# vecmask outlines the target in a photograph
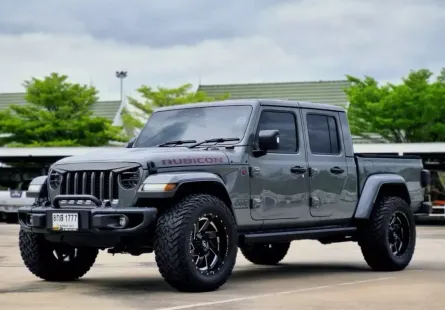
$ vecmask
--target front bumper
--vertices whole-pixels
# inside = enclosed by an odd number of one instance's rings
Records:
[[[18,215],[19,223],[22,229],[29,232],[49,234],[65,234],[69,235],[84,234],[89,234],[121,236],[131,236],[140,234],[145,232],[155,225],[157,216],[157,209],[148,207],[146,208],[121,208],[101,206],[91,207],[84,206],[80,207],[75,206],[71,207],[61,207],[58,200],[48,207],[36,206],[22,207],[18,209]],[[53,215],[56,214],[72,214],[77,215],[77,225],[69,230],[64,230],[62,226],[54,227],[53,222]],[[119,219],[123,217],[126,219],[126,223],[123,227],[119,223]],[[78,199],[83,197],[77,196],[75,197],[60,197],[67,199]],[[98,199],[91,199],[93,202]]]

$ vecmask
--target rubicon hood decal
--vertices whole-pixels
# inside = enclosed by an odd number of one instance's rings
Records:
[[[81,163],[108,162],[128,162],[138,163],[145,167],[148,162],[153,162],[158,167],[165,167],[191,165],[221,165],[228,164],[229,160],[226,154],[221,151],[209,150],[191,149],[179,147],[173,147],[171,148],[122,148],[122,150],[108,150],[105,148],[99,152],[98,151],[82,155],[63,158],[56,163],[56,165]]]
[[[191,157],[181,158],[163,159],[162,161],[162,165],[165,166],[170,166],[175,165],[173,166],[182,165],[189,165],[210,164],[222,164],[227,163],[227,158],[222,156],[210,156],[212,157],[207,156],[203,157]]]

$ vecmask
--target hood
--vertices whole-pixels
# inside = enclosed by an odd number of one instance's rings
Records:
[[[196,165],[220,165],[229,163],[228,155],[221,151],[196,149],[191,149],[184,147],[158,147],[154,148],[124,148],[116,150],[115,148],[107,150],[107,148],[82,155],[67,157],[57,161],[54,165],[72,164],[81,163],[107,162],[124,163],[137,163],[145,167],[148,161],[153,162],[158,168],[162,167]]]

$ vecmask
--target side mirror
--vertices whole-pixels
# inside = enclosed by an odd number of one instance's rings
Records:
[[[260,150],[266,151],[270,150],[274,150],[279,148],[279,130],[261,130],[259,133],[259,145]]]
[[[130,139],[126,146],[126,148],[132,148],[133,145],[136,139],[135,137],[134,137]]]

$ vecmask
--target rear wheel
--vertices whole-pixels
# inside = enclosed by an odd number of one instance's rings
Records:
[[[369,221],[359,227],[359,238],[358,242],[367,263],[373,270],[380,271],[397,271],[402,270],[407,267],[412,259],[414,253],[416,242],[416,229],[414,216],[409,206],[404,200],[399,197],[383,197],[377,201],[371,215]]]
[[[157,224],[155,242],[155,257],[160,272],[164,279],[174,288],[180,291],[193,292],[202,292],[216,290],[226,282],[230,276],[236,261],[237,249],[237,232],[234,218],[228,207],[219,198],[205,194],[195,194],[186,197],[160,215]]]
[[[72,281],[82,277],[88,272],[95,262],[96,258],[98,254],[98,250],[93,248],[75,248],[66,244],[52,243],[46,240],[43,234],[37,234],[20,230],[19,237],[19,247],[22,259],[27,268],[36,276],[47,281]]]
[[[241,247],[241,251],[245,258],[251,262],[255,264],[262,265],[274,265],[279,263],[286,255],[290,246],[290,242],[286,242],[282,243],[260,244],[248,245]]]

